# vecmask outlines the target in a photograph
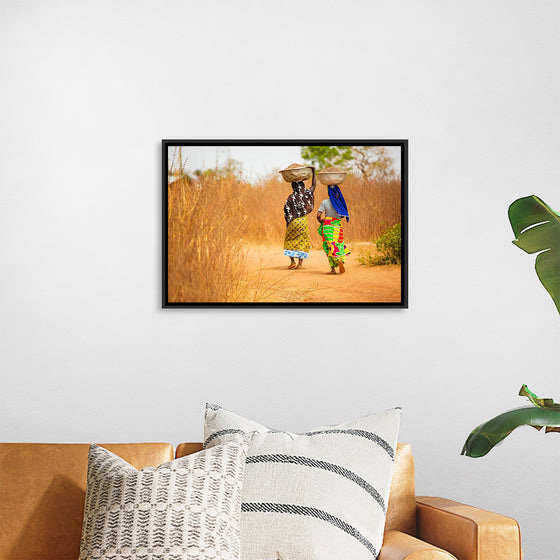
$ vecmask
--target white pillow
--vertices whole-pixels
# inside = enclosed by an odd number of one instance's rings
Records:
[[[211,447],[234,438],[243,433],[255,432],[250,443],[244,480],[241,521],[241,559],[246,560],[369,560],[376,559],[382,544],[387,505],[401,413],[401,409],[397,408],[374,414],[335,426],[323,426],[301,435],[271,429],[215,405],[207,405],[205,419],[205,447]]]
[[[239,530],[241,489],[248,443],[235,441],[154,467],[139,470],[108,450],[93,444],[89,452],[86,499],[79,560],[109,559],[114,560],[239,560]]]

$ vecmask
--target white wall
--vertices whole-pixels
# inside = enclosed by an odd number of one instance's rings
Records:
[[[523,429],[482,460],[458,456],[465,438],[477,424],[506,409],[524,404],[515,394],[523,382],[545,396],[560,396],[558,377],[559,316],[533,271],[533,259],[513,246],[506,208],[515,198],[534,193],[559,209],[560,3],[553,1],[370,1],[106,1],[88,2],[27,0],[0,4],[0,236],[0,342],[1,348],[0,441],[199,441],[204,401],[214,401],[267,424],[299,431],[396,405],[405,407],[401,440],[411,442],[415,451],[418,494],[442,495],[513,516],[521,522],[526,559],[543,560],[557,557],[559,437]],[[160,140],[164,138],[408,138],[410,142],[410,308],[406,310],[365,310],[160,309]],[[338,338],[325,320],[338,322]]]

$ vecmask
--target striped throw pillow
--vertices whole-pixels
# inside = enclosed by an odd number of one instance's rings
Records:
[[[247,442],[235,441],[154,467],[138,470],[118,456],[100,446],[92,445],[89,451],[86,499],[79,560],[239,560],[239,533],[241,490],[247,450]]]
[[[335,426],[323,426],[303,434],[274,430],[210,403],[206,408],[205,423],[205,448],[217,445],[243,434],[253,432],[248,454],[243,487],[241,523],[241,560],[328,560],[332,559],[375,560],[382,544],[387,505],[401,413],[401,409],[397,408],[364,417]]]

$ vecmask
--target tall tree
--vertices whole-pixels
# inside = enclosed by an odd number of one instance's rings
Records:
[[[352,168],[351,162],[353,158],[351,146],[303,146],[301,149],[301,155],[304,161],[314,164],[317,168],[322,168],[330,166],[336,166],[344,168]]]
[[[304,161],[312,163],[320,169],[325,167],[334,166],[340,167],[348,171],[353,171],[365,178],[380,176],[386,177],[395,173],[393,165],[393,160],[386,147],[382,146],[303,146],[301,149],[301,155]]]
[[[393,161],[386,148],[382,146],[352,146],[351,148],[353,161],[355,169],[365,178],[376,176],[388,176],[394,173]]]

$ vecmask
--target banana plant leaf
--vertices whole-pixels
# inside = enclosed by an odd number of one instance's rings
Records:
[[[560,432],[560,406],[551,399],[540,399],[523,384],[519,394],[528,398],[534,405],[511,410],[499,415],[475,428],[468,437],[460,454],[475,458],[484,456],[497,444],[503,440],[516,428],[523,425],[531,426],[540,431],[545,426],[545,432]]]
[[[536,272],[541,282],[551,296],[560,314],[560,215],[537,196],[533,195],[515,200],[508,209],[508,215],[516,239],[512,242],[529,254],[538,252],[535,263]]]
[[[549,398],[540,398],[535,394],[531,392],[525,384],[523,384],[518,395],[527,397],[532,403],[535,406],[552,410],[560,410],[560,403],[555,403],[553,399]]]

